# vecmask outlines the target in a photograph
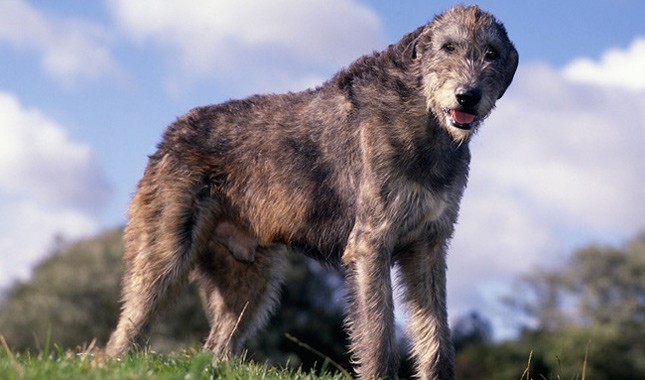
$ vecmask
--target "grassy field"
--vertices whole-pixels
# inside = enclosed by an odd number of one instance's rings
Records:
[[[0,334],[0,380],[13,380],[32,379],[36,380],[65,379],[173,379],[181,380],[200,379],[253,379],[282,380],[292,379],[313,380],[332,380],[351,379],[350,373],[324,358],[321,372],[307,372],[300,370],[282,369],[240,358],[234,358],[226,361],[214,360],[213,355],[196,348],[170,354],[162,354],[148,351],[136,352],[118,360],[107,359],[100,354],[93,354],[92,346],[74,351],[61,349],[55,344],[47,343],[38,353],[26,352],[13,352],[3,338]],[[531,352],[523,372],[518,380],[545,379],[564,379],[556,374],[547,377],[531,374],[529,370],[534,352]],[[585,350],[581,373],[571,379],[585,380],[589,346]]]
[[[91,350],[80,350],[76,352],[60,350],[54,343],[52,350],[47,348],[36,354],[28,352],[12,352],[3,340],[0,349],[0,379],[8,380],[19,379],[142,379],[186,380],[191,379],[259,379],[278,380],[295,379],[338,380],[347,378],[347,374],[323,370],[321,374],[281,369],[240,359],[215,362],[211,354],[194,350],[165,355],[148,352],[141,352],[129,355],[121,360],[109,360],[87,353]]]

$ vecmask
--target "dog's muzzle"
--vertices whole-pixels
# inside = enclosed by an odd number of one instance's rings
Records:
[[[474,110],[480,101],[482,96],[481,90],[469,86],[467,87],[459,87],[455,93],[455,97],[459,105],[459,109],[446,109],[450,124],[455,127],[465,130],[470,130],[477,126],[480,120]]]
[[[449,124],[457,128],[464,130],[469,130],[473,129],[478,126],[480,122],[480,118],[476,115],[472,113],[462,111],[455,109],[445,109],[444,112],[446,113]]]

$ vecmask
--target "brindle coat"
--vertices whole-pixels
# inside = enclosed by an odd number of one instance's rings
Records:
[[[391,269],[396,264],[405,290],[405,304],[410,313],[409,333],[419,378],[447,379],[454,378],[454,358],[446,312],[446,249],[457,217],[460,200],[467,181],[470,137],[511,83],[519,58],[502,24],[478,8],[458,6],[439,16],[381,52],[362,57],[320,87],[305,92],[260,96],[194,109],[171,125],[150,161],[131,204],[125,236],[126,246],[122,313],[118,326],[107,345],[107,355],[118,356],[149,326],[151,319],[192,272],[207,298],[207,308],[212,328],[204,347],[220,356],[239,351],[245,339],[263,325],[275,305],[284,273],[285,252],[292,249],[345,269],[349,296],[347,324],[358,376],[396,378],[399,359],[395,337]]]

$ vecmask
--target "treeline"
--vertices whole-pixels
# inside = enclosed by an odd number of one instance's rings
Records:
[[[645,379],[645,233],[641,233],[620,247],[592,245],[575,251],[564,266],[547,269],[539,269],[523,278],[516,284],[514,293],[503,300],[509,311],[526,321],[525,326],[516,340],[495,343],[488,339],[490,332],[487,323],[477,316],[464,319],[464,326],[454,325],[458,356],[457,364],[460,379],[519,379],[518,367],[523,362],[526,373],[522,379],[581,379],[584,372],[587,379],[604,380]],[[464,327],[473,334],[465,334],[465,341],[459,342],[460,333],[463,337]]]
[[[503,301],[512,313],[524,318],[526,325],[516,340],[493,342],[491,324],[477,312],[459,318],[453,326],[453,338],[457,351],[457,373],[459,379],[580,379],[583,372],[591,379],[645,379],[645,234],[640,234],[620,247],[590,246],[574,252],[564,267],[538,270],[518,282],[515,293]],[[98,346],[104,345],[116,323],[122,266],[122,229],[106,231],[96,238],[61,246],[37,267],[29,282],[15,284],[3,297],[0,306],[0,331],[14,351],[40,350],[47,338],[64,349],[82,348],[95,339]],[[281,306],[265,330],[248,343],[248,358],[280,366],[301,367],[306,370],[321,367],[325,361],[332,360],[346,368],[350,368],[346,337],[342,327],[342,279],[338,273],[321,267],[311,260],[295,254],[289,257],[288,277],[282,293]],[[150,343],[151,350],[161,352],[196,346],[207,335],[208,325],[195,286],[189,286],[154,326]],[[400,373],[404,377],[410,376],[410,362],[405,362]]]

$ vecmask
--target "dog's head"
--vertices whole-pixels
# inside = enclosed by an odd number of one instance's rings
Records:
[[[449,132],[455,140],[461,142],[469,138],[494,107],[497,100],[502,97],[512,80],[518,64],[518,52],[508,37],[504,26],[491,15],[474,6],[457,6],[438,16],[422,30],[414,42],[413,57],[417,62],[428,109]]]

